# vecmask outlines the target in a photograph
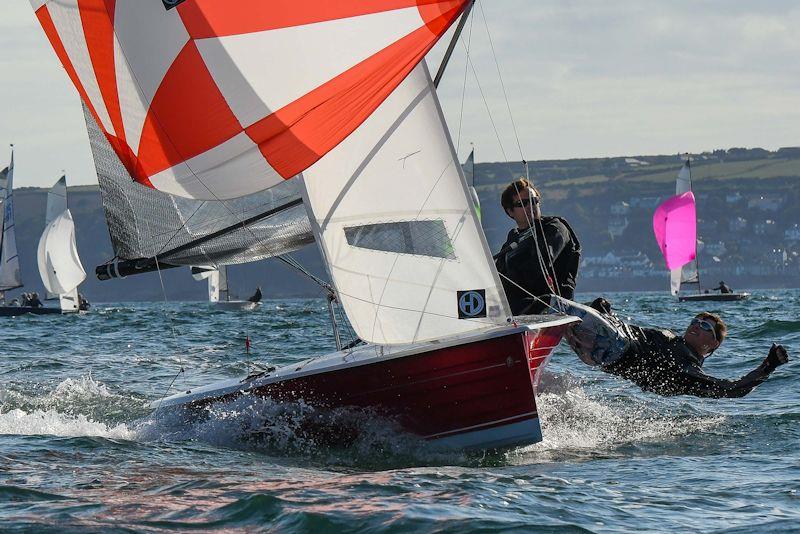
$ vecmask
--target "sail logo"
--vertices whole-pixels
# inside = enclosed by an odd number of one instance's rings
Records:
[[[171,9],[175,7],[181,3],[185,1],[186,0],[162,0],[162,1],[164,5],[167,10]]]
[[[486,306],[485,289],[476,290],[457,291],[459,319],[468,319],[482,317],[486,317]]]

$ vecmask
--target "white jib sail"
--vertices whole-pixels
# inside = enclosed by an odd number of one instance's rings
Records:
[[[207,278],[208,282],[208,294],[209,302],[229,301],[229,295],[227,277],[227,266],[221,264],[218,268],[204,273],[203,278]]]
[[[510,311],[449,136],[425,62],[419,64],[390,97],[351,135],[303,174],[307,209],[331,277],[350,322],[361,339],[372,343],[396,344],[443,338],[507,322]]]
[[[46,226],[39,242],[37,258],[40,274],[45,287],[50,294],[63,295],[70,293],[85,279],[86,274],[79,258],[76,245],[74,224],[71,213],[68,208]]]
[[[5,194],[3,205],[3,221],[2,244],[0,248],[0,291],[6,291],[17,288],[22,287],[19,259],[17,252],[14,223],[13,202],[13,185],[14,159],[12,151],[11,160],[7,172]]]
[[[697,261],[694,260],[682,267],[677,268],[670,271],[670,283],[672,295],[678,295],[680,291],[682,283],[691,282],[697,282],[698,276]],[[676,195],[678,195],[691,191],[691,171],[689,159],[687,160],[682,167],[678,175],[676,182]]]

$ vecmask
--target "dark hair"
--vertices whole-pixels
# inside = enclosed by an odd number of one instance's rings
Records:
[[[513,198],[523,191],[529,188],[532,189],[539,199],[541,204],[541,195],[537,188],[525,178],[519,178],[519,179],[511,183],[506,187],[501,196],[501,205],[505,211],[512,210],[513,208]]]
[[[709,319],[714,321],[715,327],[715,333],[717,341],[720,343],[724,340],[727,334],[727,327],[721,317],[713,313],[709,312],[702,312],[696,315],[696,319]]]

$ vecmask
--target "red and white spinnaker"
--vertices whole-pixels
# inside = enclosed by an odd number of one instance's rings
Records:
[[[266,189],[305,170],[352,133],[400,84],[463,11],[469,0],[273,0],[238,0],[234,3],[215,0],[31,0],[35,13],[67,73],[127,171],[138,183],[177,195],[206,200],[234,198]]]

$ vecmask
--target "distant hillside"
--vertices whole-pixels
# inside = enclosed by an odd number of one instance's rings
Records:
[[[784,148],[774,152],[758,149],[734,149],[692,155],[693,188],[698,199],[699,234],[704,243],[700,251],[700,262],[709,285],[722,277],[739,285],[778,286],[800,284],[800,238],[795,239],[800,218],[800,148]],[[675,180],[684,156],[674,155],[538,161],[529,163],[531,177],[543,194],[543,213],[566,216],[583,242],[585,259],[610,254],[629,259],[626,266],[598,269],[582,268],[579,289],[664,289],[666,272],[652,233],[652,214],[657,203],[674,193]],[[524,171],[521,163],[484,163],[476,166],[476,184],[484,216],[484,226],[491,248],[495,251],[504,241],[511,222],[499,206],[499,195],[512,178],[522,176]],[[633,258],[638,254],[645,255],[645,260]]]
[[[779,286],[800,284],[800,211],[800,148],[788,148],[773,152],[760,149],[720,150],[693,156],[693,185],[698,198],[699,230],[705,245],[699,257],[710,282],[721,276],[737,285]],[[564,215],[572,223],[584,246],[584,258],[598,263],[582,267],[578,290],[662,289],[667,276],[650,229],[654,204],[674,193],[674,182],[681,165],[681,156],[671,155],[534,161],[529,163],[531,176],[542,192],[544,213]],[[113,258],[97,186],[70,187],[69,202],[76,223],[79,252],[89,277],[80,289],[91,301],[158,300],[163,298],[158,273],[153,273],[100,283],[94,275],[94,267]],[[260,284],[266,297],[318,296],[321,290],[279,262],[269,260],[230,268],[231,289],[244,297]],[[500,192],[511,180],[524,174],[521,163],[477,163],[475,182],[481,202],[484,228],[492,250],[498,250],[512,224],[499,205]],[[26,290],[43,292],[36,265],[36,247],[44,225],[45,189],[23,188],[15,191],[15,215],[19,251]],[[192,279],[187,268],[164,270],[163,274],[167,295],[172,300],[205,299],[206,285]],[[311,246],[293,255],[316,274],[325,277],[317,248]],[[793,228],[797,228],[797,240],[791,239]]]

